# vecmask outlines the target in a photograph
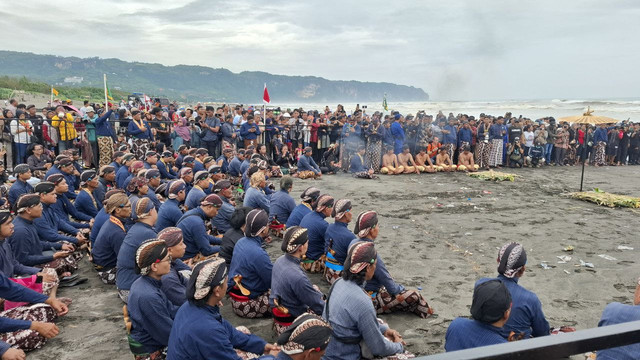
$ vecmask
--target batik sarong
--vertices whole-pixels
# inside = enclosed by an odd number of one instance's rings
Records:
[[[383,286],[376,293],[370,293],[373,303],[375,309],[378,314],[386,314],[397,311],[410,312],[414,313],[422,318],[426,318],[434,312],[419,292],[415,290],[405,290],[394,296],[389,293]]]
[[[367,144],[365,158],[365,166],[368,168],[373,168],[375,173],[380,173],[382,154],[382,140],[369,140]]]
[[[379,177],[373,174],[369,174],[369,172],[367,171],[361,171],[363,172],[358,172],[353,174],[353,177],[363,179],[376,179]]]
[[[51,262],[35,267],[50,268],[54,269],[59,276],[66,272],[75,272],[78,268],[78,262],[74,256],[74,253],[63,258],[55,259]]]
[[[101,267],[97,266],[96,265],[97,274],[101,281],[105,284],[110,285],[114,285],[116,282],[116,278],[117,268],[105,269]]]
[[[145,154],[149,149],[149,141],[145,139],[132,139],[132,153],[139,159],[143,159]]]
[[[316,178],[317,176],[315,172],[311,171],[300,171],[302,172],[298,172],[298,178],[301,179]]]
[[[308,259],[304,258],[301,262],[301,265],[302,269],[308,272],[313,273],[319,273],[323,272],[325,267],[324,264],[324,259],[322,258],[316,260]]]
[[[606,157],[605,159],[606,151],[606,143],[602,141],[601,141],[596,144],[594,161],[595,165],[603,166],[606,165]]]
[[[51,322],[57,317],[57,313],[51,306],[44,304],[35,304],[33,305],[17,307],[0,313],[1,317],[9,318],[19,320],[23,320],[43,322]],[[36,331],[27,329],[13,332],[0,334],[0,340],[4,341],[12,347],[20,349],[24,351],[30,351],[41,347],[46,342],[46,338]]]
[[[245,318],[262,318],[271,316],[269,302],[269,292],[261,295],[253,299],[251,299],[247,296],[242,295],[239,289],[235,287],[228,292],[234,313],[239,316]]]
[[[247,352],[239,349],[235,349],[237,355],[243,360],[253,359],[257,359],[262,355],[260,354],[256,354]],[[235,329],[245,334],[250,335],[251,333],[247,327],[243,326],[239,326]]]
[[[121,300],[126,304],[128,302],[128,298],[130,291],[131,290],[124,290],[118,289],[118,295]]]
[[[448,153],[451,160],[452,161],[453,161],[456,148],[455,144],[448,143],[450,144],[443,144],[442,146],[447,152]]]
[[[107,136],[97,137],[98,148],[99,152],[99,165],[101,166],[110,164],[112,160],[114,151],[113,140],[111,137]]]
[[[491,143],[490,153],[489,158],[489,166],[493,167],[502,165],[503,157],[503,139],[493,139]]]

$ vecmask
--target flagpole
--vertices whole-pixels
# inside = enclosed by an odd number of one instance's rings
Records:
[[[105,105],[105,114],[108,107],[107,90],[107,79],[106,74],[103,74],[104,85],[104,89]]]
[[[48,106],[53,107],[53,86],[51,86],[50,101],[50,105]]]

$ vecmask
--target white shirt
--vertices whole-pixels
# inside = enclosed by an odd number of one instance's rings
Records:
[[[23,131],[18,134],[18,130],[25,130],[25,126],[19,125],[19,120],[12,120],[10,123],[10,130],[12,135],[15,143],[19,143],[24,144],[30,143],[30,138],[27,131]],[[33,131],[33,127],[31,122],[29,120],[25,120],[26,123],[28,123],[28,127]]]
[[[530,132],[524,132],[523,134],[525,142],[525,146],[530,147],[531,147],[534,145],[534,141],[535,135],[533,132],[529,131]]]

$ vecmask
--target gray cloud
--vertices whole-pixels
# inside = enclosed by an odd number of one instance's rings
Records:
[[[383,0],[355,1],[336,0],[297,2],[274,0],[267,3],[256,0],[199,0],[178,2],[171,0],[88,0],[82,1],[58,0],[54,8],[45,0],[15,2],[10,9],[0,11],[3,27],[16,30],[3,41],[5,49],[70,56],[115,58],[172,65],[182,64],[224,67],[236,72],[249,70],[291,75],[314,75],[334,79],[391,82],[422,87],[436,99],[529,99],[533,98],[624,97],[637,96],[636,88],[640,77],[635,65],[640,61],[640,49],[635,45],[640,34],[640,3],[632,0],[515,1],[501,0],[473,1],[453,0],[445,2],[432,0],[405,2]]]

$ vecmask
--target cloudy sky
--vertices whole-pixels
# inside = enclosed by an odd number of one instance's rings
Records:
[[[68,56],[112,58],[170,65],[185,64],[227,68],[235,72],[251,70],[290,75],[313,75],[338,80],[383,81],[420,87],[438,100],[566,99],[638,97],[640,53],[640,1],[632,0],[482,0],[420,0],[406,1],[372,0],[362,1],[328,0],[319,1],[187,0],[30,0],[14,2],[0,9],[0,23],[4,29],[17,29],[4,37],[1,49]]]

